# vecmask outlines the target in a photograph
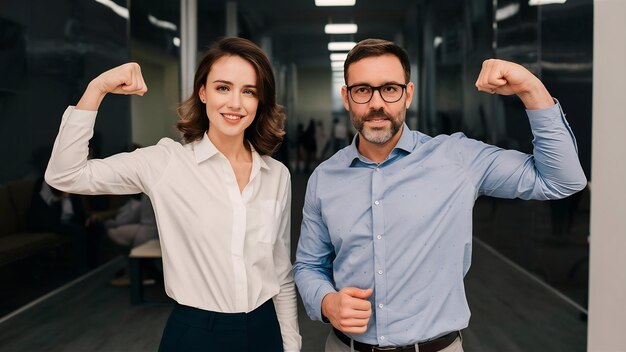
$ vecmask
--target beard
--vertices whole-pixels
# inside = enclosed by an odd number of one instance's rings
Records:
[[[393,116],[385,112],[383,108],[371,111],[363,116],[358,117],[350,109],[351,122],[355,128],[364,139],[373,144],[386,144],[392,137],[396,135],[401,128],[404,120],[403,112],[399,113],[398,116]],[[365,122],[375,119],[380,119],[382,118],[390,122],[390,124],[382,127],[366,127]]]

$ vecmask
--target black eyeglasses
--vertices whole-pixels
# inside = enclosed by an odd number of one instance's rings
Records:
[[[358,104],[366,104],[372,99],[374,91],[378,91],[383,100],[388,103],[395,103],[401,99],[407,86],[406,84],[387,84],[379,86],[373,86],[361,84],[347,86],[347,89],[352,100]]]

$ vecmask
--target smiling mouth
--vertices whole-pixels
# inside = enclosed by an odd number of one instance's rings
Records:
[[[242,119],[243,117],[242,115],[228,114],[222,114],[223,117],[229,120],[233,120],[234,121]]]

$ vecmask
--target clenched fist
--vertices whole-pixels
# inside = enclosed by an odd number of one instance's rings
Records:
[[[322,313],[330,322],[337,329],[345,333],[351,333],[360,334],[365,333],[372,312],[371,307],[371,303],[366,299],[372,294],[373,290],[369,288],[365,290],[353,287],[346,287],[335,293],[330,293],[325,296],[322,301]]]
[[[104,72],[90,82],[76,108],[84,110],[97,110],[104,96],[109,93],[130,95],[135,94],[143,96],[148,90],[143,78],[140,67],[137,63],[127,63]]]

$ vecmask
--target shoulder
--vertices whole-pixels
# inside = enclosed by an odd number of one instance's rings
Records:
[[[339,150],[330,157],[319,164],[315,171],[321,171],[348,167],[354,158],[355,156],[352,149],[353,147],[350,143],[349,145]]]
[[[155,145],[168,148],[181,148],[189,146],[189,145],[193,143],[186,144],[184,145],[179,142],[167,137],[166,137],[159,139],[159,142]]]
[[[289,193],[291,189],[291,175],[289,169],[282,163],[275,159],[271,157],[266,155],[267,156],[261,156],[262,161],[267,165],[267,168],[261,168],[261,172],[263,176],[263,184],[271,188],[275,186],[279,189],[282,194]]]
[[[280,178],[285,178],[290,179],[290,173],[288,168],[281,162],[269,156],[265,155],[260,158],[267,164],[270,174],[280,176]]]
[[[192,152],[193,148],[192,143],[186,144],[182,144],[179,142],[167,137],[163,137],[165,138],[161,138],[157,144],[146,148],[142,148],[142,150],[151,150],[154,152],[159,151],[163,153],[171,154],[178,153]]]
[[[495,150],[494,147],[476,139],[468,138],[463,132],[457,132],[449,135],[442,134],[431,138],[426,142],[422,144],[420,149],[421,155],[427,154],[436,155],[452,162],[463,163],[467,160],[472,160],[478,155],[486,151],[489,152]]]
[[[416,139],[417,137],[421,145],[427,145],[449,146],[458,145],[462,145],[468,142],[470,143],[477,142],[476,140],[469,138],[462,132],[456,132],[450,135],[442,134],[432,137],[419,132],[417,132]]]
[[[179,155],[185,152],[184,146],[177,142],[169,138],[162,138],[157,144],[137,149],[131,153],[140,159],[136,160],[143,160],[152,165],[160,165],[169,163],[172,159],[172,155]]]

